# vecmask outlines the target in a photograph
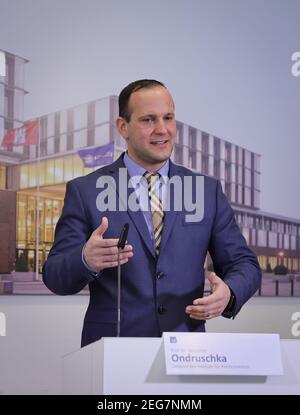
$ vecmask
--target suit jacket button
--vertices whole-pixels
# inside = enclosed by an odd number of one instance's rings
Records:
[[[161,316],[163,314],[167,311],[166,308],[162,305],[160,305],[158,308],[158,312]]]
[[[156,274],[156,278],[159,279],[163,278],[165,275],[163,272],[157,272]]]

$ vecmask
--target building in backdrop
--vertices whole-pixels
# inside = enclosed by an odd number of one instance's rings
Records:
[[[43,116],[35,120],[26,120],[26,124],[35,121],[39,124],[40,144],[11,145],[0,148],[0,234],[4,236],[0,251],[0,274],[9,273],[14,270],[21,271],[34,271],[38,262],[40,271],[53,242],[54,230],[62,208],[66,182],[76,177],[87,174],[100,167],[97,160],[105,164],[112,159],[116,159],[126,148],[126,144],[115,127],[115,120],[118,114],[118,96],[109,96]],[[283,264],[292,272],[300,272],[300,220],[288,218],[260,210],[260,165],[261,159],[259,155],[225,140],[181,122],[177,121],[177,136],[172,158],[174,162],[206,175],[219,179],[235,213],[237,221],[249,245],[257,254],[262,268],[266,269],[269,263],[272,269],[278,264]],[[23,126],[23,103],[26,92],[23,87],[24,69],[27,60],[6,52],[6,76],[0,79],[0,139],[4,138],[11,129]],[[39,222],[39,238],[36,237],[37,199]],[[36,250],[36,240],[40,241]]]
[[[0,252],[0,273],[7,273],[13,271],[16,254],[16,201],[17,189],[13,182],[13,177],[17,174],[16,170],[23,159],[23,149],[20,147],[9,148],[7,152],[5,148],[0,148],[0,233],[1,237]],[[28,60],[1,50],[0,99],[0,140],[4,139],[5,133],[15,128],[22,127],[24,119],[24,97],[27,92],[24,88],[24,78],[25,66]]]

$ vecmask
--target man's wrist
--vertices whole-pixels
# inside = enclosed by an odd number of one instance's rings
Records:
[[[85,267],[92,273],[94,277],[98,277],[100,274],[102,270],[96,271],[92,270],[88,264],[87,263],[84,256],[84,251],[86,243],[83,247],[82,252],[82,261]]]
[[[233,292],[230,287],[229,287],[231,295],[227,305],[222,314],[225,317],[230,318],[233,316],[236,303],[236,298]]]

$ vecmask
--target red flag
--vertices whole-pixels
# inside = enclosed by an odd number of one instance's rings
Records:
[[[3,138],[1,146],[4,147],[19,146],[24,145],[37,144],[38,140],[38,121],[32,121],[24,124],[22,127],[13,129],[8,131]]]

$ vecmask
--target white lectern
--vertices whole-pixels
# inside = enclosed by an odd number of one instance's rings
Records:
[[[201,375],[167,375],[165,368],[163,340],[159,338],[104,338],[79,350],[64,356],[63,361],[63,394],[145,395],[208,395],[212,394],[221,395],[255,395],[260,394],[267,395],[300,394],[300,340],[280,340],[283,366],[283,375],[273,376],[231,376]]]

